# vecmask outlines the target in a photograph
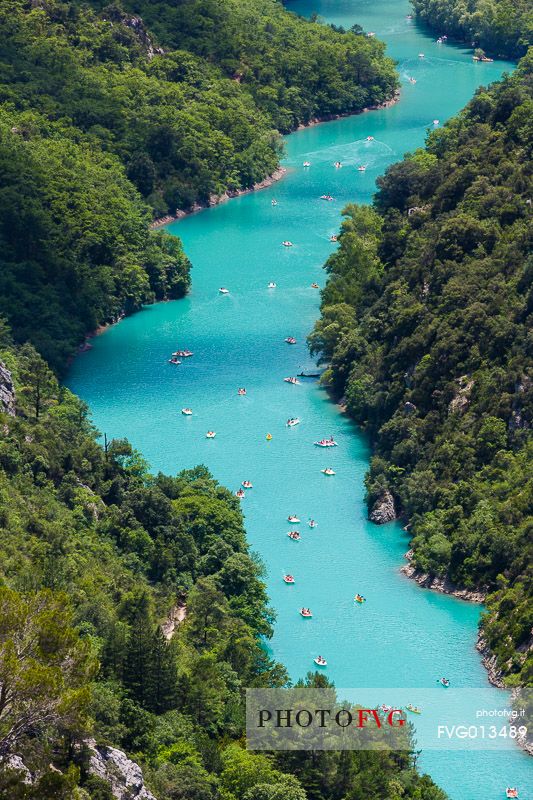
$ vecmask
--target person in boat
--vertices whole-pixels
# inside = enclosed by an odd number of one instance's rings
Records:
[[[330,241],[333,242],[337,242],[338,238],[336,235],[331,235],[330,237]]]

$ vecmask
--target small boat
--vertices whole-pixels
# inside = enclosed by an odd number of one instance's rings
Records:
[[[300,609],[300,613],[302,617],[306,618],[310,618],[313,616],[311,610],[308,608],[306,608],[305,607]]]
[[[443,41],[442,37],[439,37],[436,41],[437,44],[442,44],[443,42]]]
[[[416,82],[417,82],[415,78],[411,77],[408,78],[408,79],[411,84],[416,84]]]
[[[235,493],[236,496],[241,499],[245,497],[246,495],[245,491],[241,488],[239,488]]]
[[[229,294],[229,290],[228,289],[224,287],[220,287],[219,289],[219,293],[224,294]]]
[[[320,288],[318,287],[320,286],[316,283],[312,283],[311,286],[311,288],[316,289]]]
[[[277,287],[277,284],[274,282],[270,282],[267,288],[269,289],[273,289]]]
[[[293,385],[299,385],[300,383],[296,377],[286,377],[285,376],[284,381]]]
[[[338,240],[338,239],[337,235],[331,235],[330,238],[330,242],[337,242]]]
[[[192,351],[188,350],[179,350],[172,353],[172,357],[176,357],[185,358],[191,357],[195,354]]]
[[[442,35],[442,37],[441,37],[444,43],[448,38],[447,35]]]
[[[299,541],[301,538],[300,533],[297,531],[289,531],[287,534],[288,537],[295,541]]]
[[[288,418],[286,425],[289,427],[293,427],[299,424],[300,424],[300,422],[299,418],[290,418],[289,420]]]
[[[183,408],[181,411],[182,414],[188,416],[192,415],[192,409],[188,408]]]
[[[493,59],[485,56],[482,56],[480,59],[482,62],[487,63],[493,62]]]
[[[411,20],[413,19],[413,15],[412,14],[408,14],[407,16],[406,14],[406,18],[407,20]]]
[[[293,243],[291,241],[287,240],[282,242],[282,245],[286,247],[292,247],[293,245]]]
[[[319,441],[314,442],[315,447],[316,446],[323,447],[331,447],[338,446],[338,443],[332,438],[328,439],[323,439]]]
[[[276,206],[277,205],[277,201],[274,199],[271,200],[271,205],[274,206]]]
[[[253,488],[253,484],[250,481],[246,480],[242,482],[242,487],[245,489],[249,489]]]
[[[314,659],[314,663],[318,666],[322,667],[327,666],[327,660],[321,656],[320,655],[315,658]]]
[[[440,125],[439,124],[439,120],[438,119],[434,119],[433,121],[433,125],[436,126]]]
[[[285,338],[285,342],[289,344],[294,345],[298,342],[297,341],[294,337],[290,336]]]
[[[342,167],[342,163],[340,161],[337,161],[333,163],[335,168],[340,168]]]
[[[419,52],[418,57],[421,59],[425,58],[425,54],[421,53],[420,54]]]
[[[322,200],[331,201],[334,199],[332,195],[327,194],[325,195],[320,196],[321,201]]]
[[[311,528],[316,528],[318,524],[314,519],[310,519],[308,523],[308,526]]]
[[[181,363],[181,361],[174,357],[170,357],[172,358],[168,359],[168,363],[175,365],[180,365]]]
[[[476,62],[482,60],[479,57],[474,55],[473,57],[472,55],[472,60]]]
[[[208,431],[206,434],[206,438],[210,439],[214,439],[216,436],[216,432],[212,431]]]
[[[393,707],[389,705],[383,704],[381,705],[380,705],[378,710],[385,714],[386,714],[390,713],[393,709]]]
[[[322,473],[329,476],[334,475],[336,474],[334,470],[331,468],[326,468],[320,471],[322,472]]]
[[[272,436],[270,433],[267,433],[266,438],[267,441],[271,441],[273,437]]]
[[[303,163],[303,167],[307,168],[311,166],[311,163],[308,161],[304,161]]]
[[[367,35],[367,37],[371,38],[375,36],[375,32],[368,32]]]
[[[518,789],[516,788],[508,787],[506,790],[506,798],[518,798]]]
[[[290,523],[300,523],[301,520],[296,516],[294,515],[289,515],[287,519]]]
[[[245,396],[247,393],[246,389],[244,387],[240,387],[239,389],[238,387],[238,395],[241,396]]]
[[[361,165],[357,167],[357,170],[362,172],[366,171],[366,167],[365,165]]]
[[[359,594],[356,594],[354,598],[354,601],[361,604],[365,602],[366,602],[366,598]]]
[[[447,679],[443,677],[444,678],[438,679],[438,681],[443,687],[448,688],[450,685],[450,683],[449,679]]]
[[[288,575],[284,575],[283,578],[284,582],[288,584],[293,584],[295,583],[295,579],[294,578],[291,574],[286,574]]]
[[[373,141],[374,139],[374,137],[372,136],[367,136],[366,139],[368,141]]]
[[[406,710],[410,711],[411,713],[420,714],[422,713],[420,708],[412,705],[411,703],[410,703],[406,705]]]

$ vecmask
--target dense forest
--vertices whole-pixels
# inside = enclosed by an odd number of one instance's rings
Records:
[[[529,0],[453,0],[410,0],[418,18],[428,25],[440,35],[446,34],[457,40],[468,42],[492,55],[514,59],[522,57],[527,51],[533,36],[533,8]]]
[[[189,263],[176,238],[147,231],[151,218],[208,202],[211,196],[252,186],[277,168],[281,149],[279,133],[321,115],[354,111],[390,98],[396,87],[396,73],[380,42],[351,32],[343,33],[289,14],[275,0],[204,2],[126,4],[128,13],[117,4],[8,0],[0,5],[0,311],[7,316],[17,342],[31,341],[56,370],[60,370],[87,332],[156,299],[181,297],[189,287]],[[157,33],[155,39],[133,10],[145,13]]]
[[[259,755],[243,750],[244,687],[286,685],[286,670],[268,658],[259,638],[271,635],[273,615],[267,603],[261,565],[247,547],[239,501],[202,467],[173,476],[150,475],[141,456],[123,440],[98,445],[83,403],[60,385],[37,351],[29,344],[14,348],[6,324],[2,320],[0,338],[0,797],[18,800],[113,800],[109,781],[88,768],[91,736],[101,745],[120,747],[142,764],[145,781],[158,800],[320,800],[364,800],[369,793],[392,800],[445,800],[443,793],[414,769],[414,753],[366,752]],[[307,675],[308,685],[328,685],[322,676]],[[6,759],[15,754],[23,759],[14,761],[6,770]],[[29,769],[33,783],[24,783]]]
[[[532,585],[532,458],[533,388],[531,340],[532,282],[531,237],[532,57],[525,57],[513,76],[478,92],[463,112],[429,136],[426,148],[407,156],[380,178],[373,206],[348,206],[340,235],[340,248],[325,264],[330,277],[322,295],[322,315],[310,337],[311,349],[329,363],[325,379],[376,444],[367,483],[369,507],[392,494],[398,512],[409,520],[414,566],[423,573],[446,577],[459,586],[489,591],[483,633],[510,685],[533,682],[530,633],[533,625]]]

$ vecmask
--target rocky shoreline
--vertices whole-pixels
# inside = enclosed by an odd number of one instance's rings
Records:
[[[236,190],[229,190],[219,195],[211,195],[207,203],[196,203],[188,210],[177,210],[175,215],[167,215],[153,221],[150,225],[150,229],[157,229],[190,215],[240,196],[269,187],[284,177],[288,170],[280,165],[272,174],[261,181],[248,188]],[[356,112],[347,112],[343,114],[332,114],[315,118],[306,123],[301,123],[296,129],[297,131],[320,124],[372,111],[382,110],[390,107],[398,102],[400,97],[400,93],[398,89],[392,98],[380,104],[363,108]]]
[[[202,204],[198,203],[194,203],[190,210],[186,211],[182,210],[177,210],[174,216],[170,215],[154,220],[150,225],[150,229],[156,229],[168,224],[205,209],[213,207],[234,198],[272,186],[276,182],[282,179],[287,172],[287,168],[280,167],[261,181],[246,189],[233,190],[229,190],[219,195],[211,195],[207,203]]]
[[[413,551],[409,549],[405,556],[409,563],[400,568],[400,572],[409,578],[417,582],[421,587],[433,590],[445,594],[451,595],[457,598],[470,602],[479,603],[483,603],[486,598],[486,593],[478,590],[474,591],[458,587],[452,583],[449,579],[431,575],[416,569],[412,564]]]

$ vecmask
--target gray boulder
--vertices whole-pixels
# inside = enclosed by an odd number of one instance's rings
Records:
[[[12,416],[15,416],[15,392],[11,373],[4,364],[0,360],[0,412],[6,413]]]
[[[377,499],[372,508],[369,517],[371,521],[377,524],[383,524],[397,519],[397,515],[394,502],[394,499],[390,491],[385,490],[381,496]]]
[[[94,740],[87,740],[86,744],[90,753],[89,772],[101,778],[109,784],[114,797],[118,800],[157,800],[153,794],[145,787],[142,770],[138,764],[129,759],[124,752],[112,747],[97,745]]]

